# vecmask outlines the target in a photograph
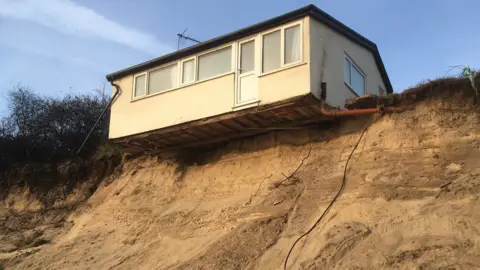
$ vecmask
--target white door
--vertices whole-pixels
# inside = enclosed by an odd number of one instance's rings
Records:
[[[255,74],[255,40],[246,40],[248,41],[239,42],[238,51],[239,58],[237,62],[238,64],[237,78],[238,78],[236,98],[236,105],[242,105],[240,104],[256,101],[258,97],[258,84],[257,77]]]

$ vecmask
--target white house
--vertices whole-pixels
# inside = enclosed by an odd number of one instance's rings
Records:
[[[376,45],[313,5],[310,5],[280,16],[119,71],[106,76],[113,86],[113,92],[117,94],[111,108],[110,139],[132,149],[138,147],[158,149],[196,145],[249,135],[264,128],[286,125],[297,125],[310,121],[317,121],[325,118],[319,106],[323,104],[342,108],[346,99],[367,94],[384,95],[392,92],[392,87]]]

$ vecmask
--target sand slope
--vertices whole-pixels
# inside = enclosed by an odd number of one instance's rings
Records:
[[[160,157],[142,157],[127,162],[120,177],[108,185],[101,186],[90,199],[67,217],[71,225],[62,229],[51,241],[26,254],[4,255],[4,266],[14,269],[282,269],[284,260],[293,242],[315,222],[340,187],[345,163],[364,128],[369,127],[349,163],[346,188],[324,220],[296,246],[289,259],[288,269],[385,269],[389,268],[412,269],[469,269],[480,268],[480,131],[478,111],[468,105],[470,101],[453,95],[449,98],[431,98],[417,103],[413,109],[400,113],[365,119],[347,120],[329,127],[278,132],[232,142],[226,146],[196,155],[186,164]],[[288,181],[284,177],[299,168]]]

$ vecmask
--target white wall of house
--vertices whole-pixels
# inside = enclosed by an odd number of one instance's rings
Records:
[[[372,53],[366,49],[314,19],[310,19],[310,58],[311,88],[312,94],[319,98],[321,90],[320,88],[321,82],[327,82],[327,103],[332,106],[338,106],[343,108],[346,99],[353,98],[360,95],[371,94],[380,95],[381,88],[385,94],[386,88],[381,77]],[[355,69],[351,68],[352,73],[359,69],[363,73],[365,81],[364,89],[358,89],[358,81],[347,83],[345,75],[346,71],[345,56]],[[350,74],[353,76],[358,76],[358,74]]]
[[[114,81],[122,88],[122,93],[112,105],[109,137],[113,139],[128,136],[227,113],[251,107],[272,103],[311,93],[320,99],[320,85],[322,81],[327,82],[327,101],[330,105],[343,107],[346,99],[356,97],[355,90],[361,95],[370,93],[379,94],[380,88],[386,90],[371,52],[310,17],[305,17],[295,21],[180,59],[134,74],[129,75]],[[357,70],[355,83],[350,86],[345,77],[345,58],[350,62],[350,71]],[[358,73],[364,78],[362,89],[358,92]],[[241,51],[250,57],[242,58]]]
[[[110,123],[109,138],[117,138],[136,134],[247,108],[276,102],[310,93],[310,80],[309,17],[300,19],[236,41],[224,44],[218,47],[115,80],[116,84],[120,85],[122,93],[113,104]],[[242,60],[240,52],[244,44],[244,53],[251,56]]]

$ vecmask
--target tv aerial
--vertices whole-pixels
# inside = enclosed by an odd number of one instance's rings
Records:
[[[197,43],[201,43],[202,42],[186,35],[185,36],[185,32],[189,29],[187,27],[181,34],[177,34],[178,38],[177,43],[177,52],[180,48],[180,43],[181,39],[189,40]]]

